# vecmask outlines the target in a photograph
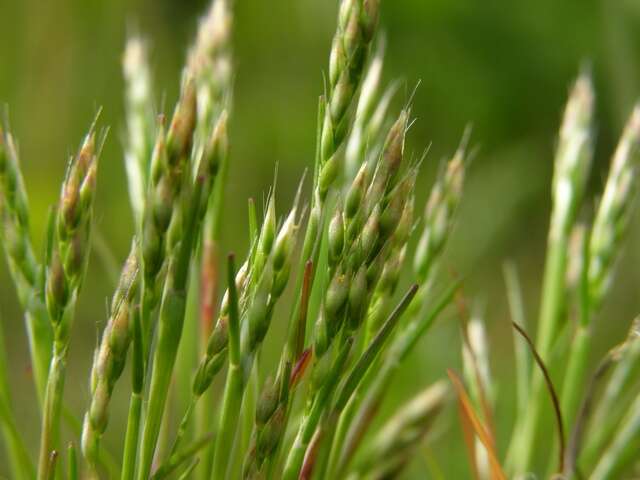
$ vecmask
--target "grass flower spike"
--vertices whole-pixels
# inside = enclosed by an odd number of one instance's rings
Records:
[[[138,250],[138,245],[134,242],[130,253],[123,267],[118,285],[111,303],[111,314],[102,336],[100,344],[95,354],[91,377],[91,386],[92,400],[88,411],[85,415],[82,437],[82,450],[90,465],[95,470],[98,464],[100,438],[107,428],[109,404],[113,389],[120,376],[125,365],[128,347],[132,338],[134,317],[138,314],[137,295],[139,277]]]
[[[43,293],[43,268],[36,258],[31,239],[28,199],[19,165],[18,152],[12,134],[0,129],[0,221],[0,236],[17,294],[25,314],[25,321],[28,334],[31,359],[36,389],[41,407],[44,401],[44,395],[51,355],[51,346],[53,339],[53,332],[46,308]]]
[[[38,479],[47,478],[51,467],[50,460],[59,449],[59,436],[61,411],[71,327],[74,317],[77,298],[84,276],[89,251],[93,200],[95,193],[98,157],[100,152],[102,140],[97,145],[95,127],[92,126],[79,151],[70,162],[63,185],[58,206],[52,219],[49,236],[50,247],[49,262],[46,279],[46,304],[52,324],[54,336],[52,347],[53,351],[46,389],[43,412],[38,469]]]
[[[136,224],[140,226],[145,206],[149,169],[155,134],[155,124],[153,104],[153,88],[150,69],[148,62],[148,47],[140,37],[132,37],[127,42],[122,62],[126,87],[127,133],[125,162],[130,198]]]
[[[419,171],[429,157],[414,158],[409,137],[415,135],[413,98],[396,108],[397,81],[385,85],[385,62],[396,65],[400,56],[384,58],[385,39],[377,35],[381,0],[341,0],[316,120],[316,138],[311,185],[301,181],[294,198],[285,205],[289,185],[265,186],[262,216],[253,197],[248,200],[248,238],[240,238],[231,216],[244,201],[227,202],[226,195],[252,185],[228,185],[243,174],[229,169],[243,167],[230,156],[232,137],[244,145],[253,129],[235,129],[233,100],[236,63],[245,65],[251,57],[235,61],[234,32],[248,10],[233,0],[211,0],[187,53],[176,99],[153,75],[149,59],[163,54],[140,36],[129,37],[122,60],[124,104],[124,163],[133,223],[129,253],[120,270],[109,249],[112,238],[93,234],[98,163],[106,137],[93,125],[68,164],[57,204],[51,210],[43,243],[32,237],[32,219],[15,140],[4,122],[0,131],[0,241],[26,327],[32,373],[42,415],[39,448],[27,441],[32,434],[18,417],[32,405],[17,403],[12,383],[21,374],[13,305],[2,306],[0,332],[0,474],[19,479],[81,479],[312,480],[423,477],[517,478],[550,473],[567,478],[613,479],[634,476],[638,471],[640,339],[637,320],[625,338],[597,360],[594,335],[597,316],[615,287],[614,272],[632,216],[640,147],[640,104],[634,108],[614,153],[601,199],[590,201],[590,170],[595,150],[595,96],[590,77],[583,73],[575,80],[563,115],[553,165],[550,220],[541,289],[519,276],[513,262],[505,262],[506,299],[487,288],[484,317],[467,315],[461,280],[446,271],[464,271],[466,293],[479,288],[471,252],[494,250],[502,241],[495,226],[506,218],[507,210],[458,220],[466,195],[488,185],[471,178],[469,128],[428,186]],[[96,318],[76,318],[95,313],[95,293],[110,300],[96,346],[73,332],[75,323],[85,331]],[[464,234],[477,223],[487,228],[480,246],[462,242],[462,263],[446,249],[460,226]],[[462,427],[460,438],[446,437],[444,458],[438,434],[451,426],[438,419],[456,400]],[[103,293],[106,281],[84,288],[98,276],[89,266],[92,243],[116,286],[112,293]],[[515,389],[502,377],[512,363],[496,364],[510,354],[493,337],[514,335]],[[84,359],[75,342],[94,348],[91,366],[83,383],[74,378]],[[528,334],[530,294],[541,290],[536,336]],[[459,321],[431,334],[438,319],[448,317],[456,299]],[[461,376],[442,364],[462,346]],[[64,389],[72,382],[86,398],[81,422],[75,408],[79,396]],[[165,116],[155,94],[166,90],[173,112]],[[603,318],[608,333],[597,340],[604,344],[622,318]],[[500,165],[498,182],[524,179]],[[258,104],[251,96],[243,99],[243,116]],[[528,273],[535,270],[535,249],[527,250]],[[504,302],[512,323],[499,322]],[[466,454],[469,464],[442,462]],[[130,398],[126,418],[122,413],[121,395]],[[289,163],[279,181],[293,178]],[[239,78],[243,97],[251,82]],[[252,27],[247,23],[236,30],[242,36]],[[495,257],[494,251],[480,259],[483,265]],[[449,334],[460,326],[461,342]],[[513,181],[520,195],[529,193]],[[510,427],[511,439],[501,437]]]

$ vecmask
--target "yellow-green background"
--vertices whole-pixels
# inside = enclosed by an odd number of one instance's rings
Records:
[[[457,225],[447,255],[447,264],[467,278],[465,294],[485,311],[491,339],[491,358],[500,399],[497,408],[499,446],[504,450],[513,411],[512,347],[501,270],[504,259],[516,259],[522,274],[530,321],[536,316],[549,206],[549,186],[557,127],[568,87],[582,64],[592,71],[597,92],[596,161],[590,183],[594,194],[600,193],[611,151],[625,119],[640,91],[640,4],[633,0],[382,0],[381,26],[388,38],[384,80],[401,79],[403,84],[393,108],[396,112],[420,80],[412,112],[417,120],[410,131],[407,151],[416,156],[431,145],[417,189],[422,205],[440,160],[454,149],[467,122],[473,125],[472,145],[477,147]],[[158,101],[170,106],[175,100],[181,65],[206,1],[42,0],[0,0],[0,103],[8,105],[12,129],[17,136],[31,205],[34,238],[39,248],[47,207],[55,201],[67,157],[77,146],[99,105],[104,107],[100,122],[112,127],[100,167],[95,224],[119,260],[126,254],[132,231],[122,159],[123,115],[121,53],[128,33],[141,33],[149,40]],[[234,40],[235,98],[231,127],[231,166],[223,232],[223,248],[243,252],[246,247],[246,198],[262,199],[272,180],[277,161],[279,212],[285,212],[301,173],[311,165],[314,151],[315,112],[335,23],[337,0],[237,0]],[[80,412],[88,402],[88,369],[99,328],[105,320],[106,302],[112,285],[98,257],[93,256],[74,328],[67,386],[67,401]],[[37,445],[37,414],[29,373],[26,339],[15,295],[4,262],[0,265],[0,312],[4,325],[16,413],[29,445]],[[388,407],[459,364],[459,320],[450,312],[423,342],[393,386]],[[612,292],[598,321],[597,356],[622,335],[632,317],[639,311],[640,220],[636,216]],[[448,478],[466,478],[468,471],[457,419],[451,410],[441,425],[450,431],[433,443],[433,453]],[[108,445],[118,450],[124,421],[128,378],[126,372],[115,395]],[[270,337],[272,352],[277,348],[279,326]],[[3,456],[0,452],[0,474],[5,474]]]

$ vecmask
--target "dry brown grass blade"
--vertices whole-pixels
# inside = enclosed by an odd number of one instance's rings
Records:
[[[458,375],[452,370],[448,368],[448,375],[452,382],[456,391],[458,398],[462,415],[471,426],[474,432],[486,448],[490,464],[492,480],[506,480],[506,477],[498,460],[494,445],[486,428],[479,419],[471,403],[470,399],[462,382]]]
[[[558,471],[563,473],[564,469],[565,447],[565,440],[564,425],[559,400],[554,386],[544,362],[537,351],[532,341],[525,331],[516,323],[512,322],[513,326],[526,341],[533,355],[536,362],[543,374],[547,388],[550,394],[556,419],[560,447],[559,450],[559,466]]]
[[[474,431],[473,427],[465,410],[462,400],[458,397],[458,410],[463,432],[463,436],[472,474],[475,480],[480,480],[479,470],[477,463],[476,448]]]

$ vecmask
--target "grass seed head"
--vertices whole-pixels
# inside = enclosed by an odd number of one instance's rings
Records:
[[[153,148],[154,135],[153,94],[147,47],[144,41],[139,37],[128,38],[124,52],[122,62],[125,85],[125,93],[127,121],[125,164],[130,198],[135,220],[138,225],[141,220],[144,208],[148,178],[151,152]]]
[[[271,291],[273,280],[273,272],[271,267],[267,266],[257,287],[247,312],[247,317],[249,328],[249,351],[254,352],[259,346],[267,332],[269,325],[269,296]]]
[[[49,314],[54,324],[58,324],[62,318],[63,312],[69,297],[69,288],[67,280],[64,273],[64,269],[58,253],[53,254],[47,277],[46,302]]]
[[[344,224],[342,216],[342,208],[337,208],[329,225],[328,236],[328,240],[329,258],[330,264],[335,265],[342,255],[344,247]]]
[[[91,394],[91,403],[83,421],[82,444],[83,453],[91,465],[95,467],[98,461],[98,447],[101,436],[107,428],[109,405],[113,388],[120,377],[125,366],[128,348],[132,337],[133,328],[132,324],[134,304],[137,300],[139,281],[138,245],[133,241],[129,255],[123,266],[117,286],[111,302],[111,313],[95,355],[90,378]]]
[[[366,191],[368,172],[368,165],[362,164],[351,185],[347,193],[345,203],[345,217],[349,220],[354,218],[361,207],[361,203],[365,195]]]
[[[265,257],[269,255],[273,246],[277,228],[276,224],[275,199],[274,194],[270,195],[264,219],[259,236],[258,249]]]
[[[626,231],[629,214],[636,189],[636,178],[639,158],[640,138],[640,106],[636,106],[625,128],[614,155],[605,189],[596,214],[590,240],[589,249],[588,286],[590,299],[596,307],[600,304],[606,291],[611,277],[613,264],[619,250],[621,241]]]
[[[361,83],[361,78],[369,51],[370,44],[377,22],[378,6],[376,2],[369,2],[365,5],[359,0],[342,0],[338,16],[338,27],[332,43],[329,68],[329,89],[320,137],[320,172],[318,186],[318,193],[321,203],[325,199],[328,191],[340,171],[339,158],[335,155],[342,144],[350,126],[348,115],[349,108]]]
[[[280,386],[279,382],[274,382],[273,378],[268,377],[265,382],[256,406],[256,422],[259,426],[265,424],[273,415],[279,403],[280,397]]]
[[[425,209],[423,230],[417,246],[414,258],[414,269],[419,279],[424,283],[430,273],[434,263],[444,246],[454,220],[454,216],[462,194],[465,171],[464,163],[465,159],[465,146],[464,142],[453,157],[448,163],[445,170],[438,179],[431,192]]]
[[[180,167],[187,159],[190,153],[196,122],[197,115],[196,92],[195,85],[193,79],[189,78],[185,81],[181,95],[173,115],[172,120],[167,133],[167,144],[168,162],[170,167]]]
[[[350,329],[354,331],[357,329],[364,315],[368,296],[367,273],[366,266],[362,265],[355,274],[353,279],[350,284],[348,300],[349,312],[348,316]]]
[[[349,290],[349,281],[348,274],[338,271],[333,277],[326,291],[325,298],[324,309],[325,313],[330,319],[334,319],[338,317],[346,302]]]
[[[556,154],[553,182],[553,199],[554,205],[549,234],[553,238],[560,236],[568,236],[580,203],[588,176],[592,159],[592,129],[594,105],[594,95],[590,77],[586,74],[582,74],[576,81],[572,89],[563,117]]]
[[[404,153],[404,145],[409,116],[408,110],[403,110],[390,129],[386,138],[381,156],[377,163],[374,175],[366,195],[366,211],[370,212],[384,197],[386,193],[392,190],[395,185],[395,180],[398,174]]]

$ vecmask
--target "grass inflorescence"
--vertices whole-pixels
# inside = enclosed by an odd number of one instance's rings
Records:
[[[472,477],[498,479],[550,471],[568,478],[613,479],[633,470],[640,434],[640,407],[633,381],[640,369],[640,334],[637,320],[621,344],[611,349],[592,372],[592,327],[610,288],[634,202],[640,141],[640,106],[633,111],[612,159],[609,175],[592,215],[587,214],[587,184],[594,148],[595,94],[589,75],[583,72],[574,83],[562,120],[554,163],[552,206],[537,335],[530,335],[516,266],[507,263],[504,275],[514,330],[517,400],[511,441],[499,442],[495,425],[498,390],[490,365],[490,343],[481,313],[467,313],[461,279],[440,274],[444,253],[455,224],[469,164],[469,128],[451,156],[443,162],[423,208],[417,204],[422,160],[412,160],[405,147],[412,123],[411,100],[395,113],[392,106],[398,82],[383,88],[384,40],[379,33],[380,0],[341,0],[328,63],[326,83],[318,104],[317,144],[310,185],[304,179],[282,219],[275,184],[269,192],[261,219],[253,200],[249,201],[249,251],[219,252],[226,184],[234,135],[228,130],[233,111],[233,0],[215,0],[201,22],[182,75],[180,93],[171,115],[160,112],[153,93],[157,85],[148,63],[149,43],[137,36],[128,41],[123,58],[126,115],[125,162],[134,230],[88,374],[89,396],[84,413],[69,410],[64,397],[69,352],[76,307],[86,275],[90,251],[99,159],[107,134],[98,130],[99,114],[67,167],[58,201],[51,209],[42,256],[33,248],[28,198],[21,172],[18,148],[6,121],[0,130],[0,238],[25,321],[41,424],[39,450],[28,449],[13,408],[2,332],[0,328],[0,424],[12,478],[212,479],[370,479],[399,477],[440,429],[440,411],[457,402],[462,430],[460,449],[466,452]],[[397,373],[450,304],[457,303],[461,319],[462,375],[450,370],[432,385],[425,385],[385,418],[382,407]],[[117,419],[109,419],[116,387],[130,394],[121,450],[109,451],[102,438]],[[277,312],[288,311],[286,329],[275,366],[262,362],[262,351]],[[61,433],[62,422],[69,424],[73,439],[65,447]],[[559,376],[552,368],[560,361],[567,364]],[[132,378],[121,379],[128,364]],[[550,465],[539,460],[543,449]],[[544,415],[550,404],[555,416]]]

